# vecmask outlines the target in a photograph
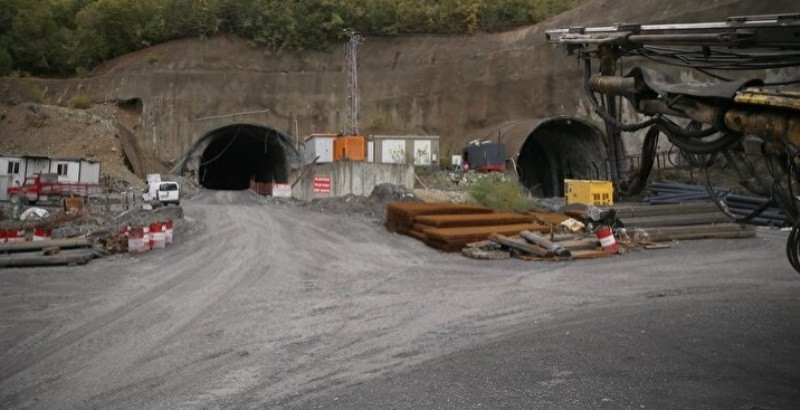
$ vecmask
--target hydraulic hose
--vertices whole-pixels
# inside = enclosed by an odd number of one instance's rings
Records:
[[[641,192],[645,187],[651,173],[653,165],[655,161],[659,135],[661,131],[659,128],[654,126],[649,129],[645,137],[642,149],[641,162],[639,170],[633,179],[629,187],[624,192],[625,195],[635,195]]]
[[[787,257],[789,260],[792,267],[800,274],[800,223],[797,223],[792,229],[787,240],[786,249]]]

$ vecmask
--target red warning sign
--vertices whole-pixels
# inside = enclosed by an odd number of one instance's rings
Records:
[[[320,193],[331,193],[331,178],[327,177],[314,177],[313,192]]]

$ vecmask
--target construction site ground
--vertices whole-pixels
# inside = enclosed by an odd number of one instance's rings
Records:
[[[794,408],[800,401],[800,282],[785,257],[786,232],[759,228],[756,238],[673,242],[669,249],[637,250],[611,258],[565,262],[479,261],[432,250],[419,241],[386,231],[377,221],[381,217],[354,211],[346,198],[334,203],[297,204],[243,192],[203,191],[183,202],[187,234],[170,247],[136,256],[118,255],[75,266],[0,270],[0,408],[312,408],[533,408],[652,407]]]

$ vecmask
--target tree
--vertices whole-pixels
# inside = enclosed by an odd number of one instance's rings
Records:
[[[211,34],[222,30],[236,33],[258,44],[275,50],[324,49],[333,41],[341,40],[347,28],[368,35],[394,35],[406,33],[472,33],[531,23],[567,9],[587,0],[164,0],[1,0],[3,5],[0,9],[0,76],[16,71],[40,75],[69,75],[114,57],[170,39]]]
[[[37,4],[27,4],[19,8],[11,20],[11,29],[5,40],[7,52],[13,60],[15,66],[19,69],[35,73],[52,74],[66,74],[70,72],[69,62],[70,56],[70,43],[71,31],[56,21],[53,11],[54,1],[44,1]]]

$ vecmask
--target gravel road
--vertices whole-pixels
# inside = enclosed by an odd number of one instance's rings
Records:
[[[377,225],[263,201],[248,192],[204,191],[183,206],[188,219],[198,227],[170,248],[135,257],[124,255],[96,261],[84,267],[0,270],[0,408],[191,408],[204,407],[269,408],[298,406],[347,387],[408,370],[424,362],[479,345],[574,314],[635,305],[654,298],[710,297],[792,290],[800,296],[800,282],[783,255],[784,232],[760,230],[757,239],[681,242],[666,250],[641,251],[602,260],[530,263],[518,260],[478,261],[434,251],[413,239],[389,233]]]

